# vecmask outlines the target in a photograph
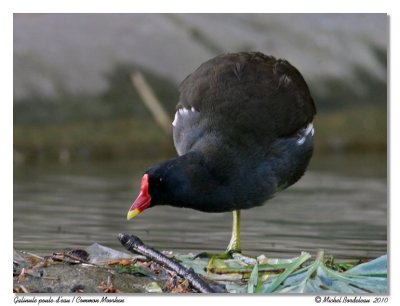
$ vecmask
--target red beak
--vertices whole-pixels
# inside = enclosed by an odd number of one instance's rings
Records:
[[[149,207],[151,202],[151,197],[148,192],[148,174],[145,174],[142,179],[141,184],[141,190],[139,195],[130,208],[127,215],[127,219],[129,220],[133,218],[139,214],[145,209]]]

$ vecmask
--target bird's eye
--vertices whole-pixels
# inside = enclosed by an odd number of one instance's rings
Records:
[[[163,185],[163,178],[159,178],[155,180],[155,184],[154,185],[159,188]]]

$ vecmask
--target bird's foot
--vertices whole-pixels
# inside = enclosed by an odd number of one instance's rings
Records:
[[[222,253],[214,253],[202,252],[194,256],[193,259],[200,258],[209,258],[209,260],[207,266],[207,273],[209,273],[212,271],[213,267],[214,260],[218,259],[221,260],[232,259],[237,255],[241,256],[240,255],[240,250],[228,250]]]
[[[239,249],[239,251],[233,250],[228,250],[223,253],[213,253],[203,252],[198,254],[193,257],[193,260],[197,258],[209,258],[209,260],[207,266],[207,273],[214,273],[215,266],[213,266],[215,260],[224,260],[233,259],[245,265],[249,265],[253,266],[258,263],[257,262],[257,257],[249,255],[243,255]]]

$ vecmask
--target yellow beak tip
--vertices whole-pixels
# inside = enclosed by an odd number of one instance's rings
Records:
[[[140,214],[140,211],[137,209],[132,210],[128,211],[127,218],[127,220],[129,220],[135,217]]]

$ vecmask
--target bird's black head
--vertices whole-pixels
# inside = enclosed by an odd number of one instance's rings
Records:
[[[174,206],[182,207],[190,203],[190,195],[196,194],[191,183],[198,175],[207,175],[199,154],[189,154],[171,160],[168,160],[154,166],[145,172],[141,182],[140,194],[134,202],[128,212],[127,219],[129,220],[136,216],[146,209],[158,205],[164,205],[166,204]]]

